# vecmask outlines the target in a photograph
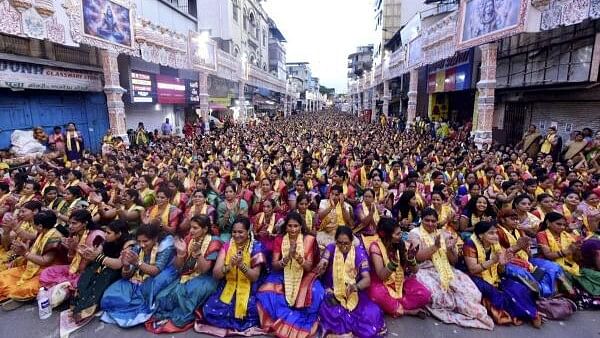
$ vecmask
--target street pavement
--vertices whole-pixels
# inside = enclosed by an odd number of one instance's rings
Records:
[[[513,338],[530,338],[534,337],[555,338],[600,338],[600,312],[579,312],[566,321],[547,321],[540,330],[526,324],[518,327],[497,327],[492,332],[472,329],[464,329],[454,325],[447,325],[430,318],[423,320],[411,317],[406,317],[399,319],[387,318],[388,338],[400,337],[405,338],[421,337],[434,338]],[[0,312],[0,338],[52,338],[59,337],[59,318],[58,313],[54,312],[50,319],[42,321],[38,318],[37,307],[29,305],[12,312]],[[95,319],[91,323],[72,334],[71,338],[104,337],[136,338],[149,337],[153,335],[141,327],[130,329],[121,329],[113,325],[107,325]],[[175,335],[167,334],[162,336],[167,338],[176,337],[210,337],[190,331]]]

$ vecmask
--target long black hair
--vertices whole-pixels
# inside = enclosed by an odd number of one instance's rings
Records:
[[[402,239],[397,243],[392,243],[392,236],[396,228],[400,228],[400,224],[394,219],[389,217],[381,217],[377,225],[377,232],[382,241],[385,246],[388,253],[388,257],[395,257],[397,252],[400,258],[400,262],[402,266],[405,266],[406,260],[406,248],[403,240]]]
[[[287,231],[287,226],[290,220],[294,220],[298,222],[300,224],[301,228],[301,232],[304,236],[308,231],[308,230],[305,222],[301,215],[297,212],[292,211],[287,215],[284,222],[281,227],[279,233],[285,235]]]
[[[414,222],[418,222],[419,218],[418,211],[416,207],[410,206],[410,200],[417,195],[414,191],[404,191],[398,201],[392,208],[392,214],[396,219],[401,220],[407,218],[411,215]]]

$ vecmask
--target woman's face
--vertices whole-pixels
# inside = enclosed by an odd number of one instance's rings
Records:
[[[531,208],[531,203],[529,199],[525,198],[524,197],[517,205],[517,209],[522,212],[529,212]]]
[[[173,192],[176,192],[177,191],[177,187],[173,182],[169,182],[168,185],[168,189]]]
[[[437,228],[437,221],[438,221],[437,217],[436,217],[432,215],[428,215],[422,218],[422,225],[425,229],[427,231],[430,233],[434,232]]]
[[[231,201],[235,198],[235,192],[232,187],[228,186],[225,190],[225,196],[226,200]]]
[[[416,196],[414,196],[410,199],[409,204],[412,207],[417,207],[417,200]]]
[[[245,243],[248,240],[249,236],[249,232],[245,227],[243,224],[238,222],[233,225],[232,232],[232,237],[237,245],[241,245]]]
[[[201,192],[195,192],[192,198],[194,204],[197,205],[203,205],[205,202],[205,197],[203,193]]]
[[[26,208],[21,208],[20,210],[19,217],[21,220],[26,221],[32,221],[34,216],[36,212],[33,211],[33,210]]]
[[[156,196],[156,201],[159,206],[165,206],[169,201],[168,197],[166,196],[164,192],[158,192]]]
[[[400,227],[396,227],[394,230],[394,232],[392,234],[392,243],[397,244],[402,240],[402,230]]]
[[[495,184],[498,186],[500,186],[503,180],[503,177],[500,175],[496,175],[494,179]]]
[[[105,240],[108,242],[114,242],[118,240],[121,236],[121,233],[117,232],[115,232],[109,228],[106,228],[105,232],[106,232]]]
[[[374,196],[372,192],[370,191],[368,191],[363,194],[364,201],[367,205],[371,205],[374,201]]]
[[[287,172],[291,172],[292,170],[292,163],[290,162],[286,162],[284,163],[284,167],[286,171]]]
[[[481,189],[479,185],[475,185],[471,187],[470,191],[470,195],[473,197],[479,195],[481,193]]]
[[[306,191],[306,190],[305,186],[303,182],[297,182],[296,185],[295,184],[297,194],[305,193]]]
[[[593,206],[598,206],[598,205],[600,201],[599,196],[594,193],[592,193],[587,197],[586,202],[587,204]]]
[[[372,178],[372,182],[374,187],[376,188],[380,188],[382,183],[381,178],[378,176],[376,176]]]
[[[50,202],[56,199],[58,195],[57,196],[57,191],[53,190],[49,190],[46,195],[46,201]]]
[[[517,228],[518,224],[518,216],[514,215],[508,215],[510,216],[501,219],[501,223],[507,228],[510,230]]]
[[[201,227],[196,221],[192,221],[190,224],[190,232],[191,236],[195,239],[201,238],[202,237],[208,233],[208,227],[206,228]]]
[[[562,218],[553,222],[549,222],[548,224],[548,228],[553,232],[556,233],[560,233],[564,230],[566,229],[567,223],[566,219]]]
[[[270,201],[266,201],[264,202],[263,203],[263,210],[265,214],[270,215],[272,214],[274,209],[272,203]]]
[[[137,238],[138,243],[141,248],[146,252],[150,251],[154,246],[156,243],[156,239],[153,239],[149,238],[145,235],[138,235]]]
[[[343,254],[347,254],[350,250],[352,245],[352,239],[350,238],[345,234],[340,234],[336,239],[336,245],[338,249],[340,249]]]
[[[271,186],[269,181],[267,180],[263,180],[261,183],[261,187],[263,192],[269,192],[271,190]]]
[[[553,208],[554,204],[554,199],[551,197],[546,197],[540,201],[540,205],[541,205],[543,209],[547,210],[551,210]]]
[[[487,231],[479,236],[481,240],[485,243],[492,245],[498,243],[498,237],[497,228],[493,226]]]
[[[146,190],[148,187],[148,185],[145,179],[141,178],[143,179],[138,180],[137,185],[137,189],[140,191]]]
[[[580,202],[580,199],[578,195],[574,193],[569,193],[571,194],[568,194],[565,200],[566,204],[573,207],[577,206]]]
[[[481,197],[477,199],[476,206],[476,210],[480,212],[485,212],[488,206],[487,200],[485,198]]]
[[[66,190],[64,197],[65,201],[70,202],[72,202],[75,198],[75,196],[68,190]]]
[[[71,235],[76,234],[85,229],[85,224],[82,222],[78,221],[73,218],[70,218],[69,221],[69,231]]]
[[[297,236],[301,231],[301,224],[297,221],[294,219],[290,219],[287,224],[286,229],[287,234],[293,237]]]
[[[305,199],[303,199],[297,203],[297,205],[298,209],[302,212],[305,212],[308,208],[309,204],[307,200]]]
[[[443,201],[440,195],[438,194],[433,194],[431,197],[431,199],[433,206],[437,209],[441,207],[443,203]]]

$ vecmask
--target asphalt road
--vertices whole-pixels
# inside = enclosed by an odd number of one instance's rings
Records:
[[[425,320],[409,317],[397,319],[388,318],[388,338],[400,337],[405,338],[419,337],[436,338],[445,337],[468,338],[530,338],[534,336],[548,338],[600,338],[600,312],[579,312],[565,322],[552,321],[546,322],[540,330],[526,324],[518,327],[496,327],[493,332],[471,329],[464,329],[457,326],[443,324],[431,318]],[[30,305],[12,312],[0,312],[0,338],[52,338],[59,337],[59,314],[55,312],[51,318],[44,321],[39,320],[36,307]],[[152,335],[142,327],[138,327],[131,329],[120,329],[115,326],[102,323],[97,318],[91,323],[72,334],[72,338],[102,337],[107,338],[112,337],[135,338],[148,337]],[[198,334],[192,330],[182,334],[172,335],[162,335],[162,337],[210,337]]]

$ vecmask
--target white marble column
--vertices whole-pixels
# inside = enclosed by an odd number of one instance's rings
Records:
[[[382,112],[384,116],[388,117],[389,115],[389,103],[391,99],[390,85],[390,81],[388,80],[384,80],[383,83],[383,105]]]
[[[205,72],[199,72],[199,93],[200,103],[199,101],[200,116],[204,122],[205,133],[208,133],[210,131],[209,122],[210,122],[209,117],[210,109],[209,105],[208,82],[208,74]]]

